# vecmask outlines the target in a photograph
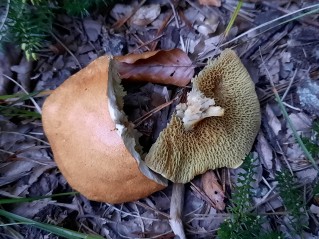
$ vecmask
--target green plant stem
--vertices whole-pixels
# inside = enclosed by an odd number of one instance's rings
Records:
[[[314,159],[306,147],[301,138],[297,132],[289,116],[283,103],[273,82],[269,72],[264,62],[261,52],[260,51],[260,56],[263,64],[268,76],[272,89],[273,92],[275,96],[275,100],[277,101],[285,119],[287,120],[288,124],[292,131],[295,138],[302,149],[307,159],[311,162],[313,166],[318,172],[319,174],[319,168]]]
[[[79,193],[77,192],[69,192],[65,193],[62,193],[50,195],[44,196],[35,197],[25,198],[14,198],[4,199],[0,199],[0,205],[3,204],[20,203],[28,202],[32,202],[38,200],[49,198],[52,198],[66,196],[73,196]]]
[[[71,230],[56,226],[44,223],[41,223],[21,216],[8,212],[4,210],[0,209],[0,216],[2,216],[12,220],[17,221],[21,223],[28,224],[43,230],[47,231],[56,235],[71,239],[80,239],[78,238],[85,239],[103,239],[103,237],[95,235],[87,235],[83,233],[76,232]]]
[[[278,103],[281,110],[283,114],[285,119],[287,120],[288,124],[293,132],[293,134],[298,143],[302,149],[306,157],[313,165],[315,169],[319,172],[319,168],[314,159],[304,144],[301,138],[297,132],[286,110],[284,104],[283,104],[277,91],[276,88],[272,87],[272,89],[275,95],[275,98]]]
[[[242,6],[243,2],[244,1],[240,0],[238,3],[234,12],[225,30],[224,35],[226,37],[228,36],[229,32],[235,21]]]

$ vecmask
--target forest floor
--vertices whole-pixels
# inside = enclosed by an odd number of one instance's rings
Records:
[[[182,49],[192,61],[197,75],[210,58],[214,58],[226,48],[234,49],[249,72],[255,85],[262,112],[261,127],[251,152],[253,176],[249,198],[250,213],[262,217],[261,229],[265,232],[279,232],[286,238],[319,238],[319,201],[318,172],[296,139],[295,130],[302,138],[317,166],[319,157],[319,122],[319,12],[303,16],[310,6],[315,5],[317,1],[294,1],[290,0],[270,1],[250,1],[244,3],[226,38],[223,34],[237,5],[237,0],[210,0],[210,6],[201,5],[199,1],[166,1],[150,0],[116,4],[106,13],[94,12],[83,18],[60,15],[55,19],[52,44],[41,50],[37,61],[28,61],[18,49],[8,48],[6,54],[0,54],[0,64],[2,73],[15,80],[28,92],[42,92],[33,97],[35,104],[29,99],[0,99],[0,102],[10,103],[28,110],[29,113],[10,109],[0,117],[0,198],[35,197],[73,191],[56,166],[50,146],[43,131],[41,118],[34,114],[43,103],[48,94],[71,76],[100,56],[107,54],[114,56],[158,50]],[[171,185],[165,189],[139,201],[114,205],[90,201],[80,194],[0,206],[6,211],[39,221],[86,233],[97,234],[107,238],[175,238],[169,223],[171,189]],[[216,208],[196,185],[202,179],[198,177],[186,185],[185,200],[182,217],[187,238],[215,238],[221,223],[231,216],[231,207],[236,208],[231,199],[236,188],[241,186],[236,179],[248,173],[244,168],[232,169],[222,169],[214,170],[219,183],[224,191],[226,207],[222,210]],[[31,226],[17,224],[0,228],[0,238],[59,238],[54,235]],[[0,80],[0,95],[21,93],[21,87],[1,75]],[[154,95],[167,90],[166,86],[145,84],[143,90],[146,101],[158,97]],[[289,118],[283,112],[274,94],[276,88]],[[296,222],[302,227],[296,230]],[[6,222],[0,218],[0,224]],[[246,225],[238,225],[245,229]]]

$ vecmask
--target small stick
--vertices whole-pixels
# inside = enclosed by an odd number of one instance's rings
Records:
[[[155,38],[149,41],[143,43],[139,46],[134,49],[133,52],[138,52],[136,51],[143,47],[149,45],[151,43],[157,43],[154,41],[156,41],[161,38],[164,34],[162,34],[155,37]],[[148,50],[153,51],[152,48],[152,47]]]
[[[171,201],[170,206],[170,218],[169,222],[172,229],[175,235],[179,237],[181,239],[186,239],[186,238],[181,217],[184,201],[184,195],[185,189],[184,184],[180,183],[174,183],[173,185]]]
[[[289,84],[285,92],[284,93],[284,94],[281,99],[281,101],[285,101],[284,100],[288,93],[291,88],[291,87],[296,76],[298,70],[296,69],[294,72],[293,76],[292,77],[289,82]]]
[[[3,76],[17,85],[26,95],[30,95],[28,91],[20,84],[17,81],[5,74],[2,74],[2,76]],[[34,98],[30,96],[30,99],[33,104],[34,105],[36,110],[37,110],[39,114],[42,114],[42,112],[41,108],[34,99]]]
[[[51,31],[51,36],[63,47],[64,47],[67,52],[72,56],[75,61],[76,64],[78,65],[79,69],[82,69],[82,67],[79,61],[69,48],[52,32]]]
[[[153,40],[155,40],[151,46],[151,50],[154,51],[155,51],[156,47],[158,43],[158,36],[162,36],[165,35],[160,33],[163,33],[164,29],[169,23],[172,18],[173,12],[171,11],[164,19],[162,26],[159,28],[156,34],[156,38]]]
[[[172,9],[174,17],[175,17],[175,20],[177,28],[180,29],[179,19],[175,9],[175,7],[174,3],[170,0],[169,3]],[[186,52],[186,50],[184,40],[182,36],[180,34],[180,39],[181,47],[184,52]]]
[[[138,5],[134,7],[131,13],[130,13],[122,19],[118,20],[117,22],[112,25],[112,28],[117,29],[124,25],[137,11],[138,9],[142,7],[142,6],[146,1],[147,0],[142,0],[144,1],[141,1]]]
[[[170,105],[176,100],[178,99],[178,96],[176,97],[170,101],[167,102],[162,104],[148,112],[144,115],[134,121],[133,123],[135,126],[136,127],[138,126],[144,121],[150,117],[155,113],[156,113],[161,110]]]

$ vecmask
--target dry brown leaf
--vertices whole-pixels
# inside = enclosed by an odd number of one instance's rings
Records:
[[[221,0],[199,0],[199,3],[202,5],[206,5],[220,7],[221,5]]]
[[[161,9],[159,4],[152,4],[150,5],[145,5],[138,9],[135,14],[131,17],[130,22],[131,23],[140,26],[145,26],[151,23],[160,15]]]
[[[271,170],[273,167],[273,155],[272,150],[270,145],[264,136],[263,133],[260,132],[257,137],[257,150],[259,155],[262,160],[262,164],[269,170]]]
[[[118,67],[120,75],[122,79],[128,79],[136,81],[143,81],[160,84],[169,84],[179,86],[185,86],[189,83],[192,78],[194,74],[194,68],[192,62],[189,58],[186,53],[179,49],[173,49],[166,51],[162,50],[142,53],[143,54],[132,54],[124,56],[118,56],[114,58],[118,61]]]
[[[202,188],[205,193],[211,201],[215,204],[215,208],[219,210],[224,210],[225,206],[224,200],[225,196],[223,190],[221,186],[218,182],[217,178],[212,170],[209,170],[201,176],[201,182]]]

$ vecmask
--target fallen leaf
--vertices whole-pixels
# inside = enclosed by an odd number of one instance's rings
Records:
[[[270,126],[275,134],[276,135],[278,136],[279,131],[282,129],[281,123],[274,113],[269,104],[267,104],[266,109],[266,113],[268,120],[268,122]]]
[[[131,17],[130,22],[131,23],[135,25],[141,26],[145,26],[153,22],[160,14],[161,9],[159,4],[150,4],[152,5],[143,6],[137,10],[135,14]]]
[[[259,155],[262,160],[262,164],[269,170],[271,170],[273,167],[273,155],[271,147],[266,139],[262,133],[259,133],[257,139],[258,143],[257,144],[257,150]]]
[[[26,57],[22,57],[21,61],[20,61],[19,65],[13,65],[10,70],[17,73],[17,77],[22,86],[28,91],[30,90],[31,84],[30,77],[32,69],[32,61],[28,61]]]
[[[83,21],[83,25],[87,35],[90,41],[95,42],[98,38],[100,34],[102,28],[102,24],[98,21],[97,21],[90,19],[86,19]]]
[[[224,210],[225,206],[224,200],[225,196],[223,190],[221,186],[218,182],[214,172],[210,170],[211,171],[208,171],[201,176],[201,182],[202,188],[205,193],[208,197],[215,205],[215,208],[219,210]]]
[[[315,178],[316,180],[317,174],[317,170],[313,168],[310,168],[296,172],[296,175],[300,182],[307,184],[310,183],[314,182]]]
[[[199,0],[199,3],[202,5],[206,5],[220,7],[221,5],[221,0]]]
[[[179,49],[171,49],[173,50],[164,51],[164,50],[148,52],[140,54],[132,54],[123,56],[119,56],[115,57],[117,61],[119,73],[122,79],[127,79],[137,81],[142,81],[160,84],[169,84],[179,86],[185,86],[189,83],[192,78],[194,74],[194,67],[191,60],[189,58],[186,53]]]
[[[302,131],[302,132],[306,131],[310,131],[310,130],[312,123],[312,119],[307,115],[304,113],[301,112],[297,113],[293,113],[289,114],[289,117],[293,124],[297,132],[298,131]]]
[[[318,109],[319,101],[319,82],[316,80],[307,79],[298,87],[297,91],[298,97],[301,105],[304,110],[316,115],[319,116],[319,107]]]
[[[114,18],[116,21],[120,21],[121,19],[126,17],[127,16],[131,14],[134,8],[131,4],[127,5],[128,4],[116,4],[112,9],[110,12],[110,16]]]

